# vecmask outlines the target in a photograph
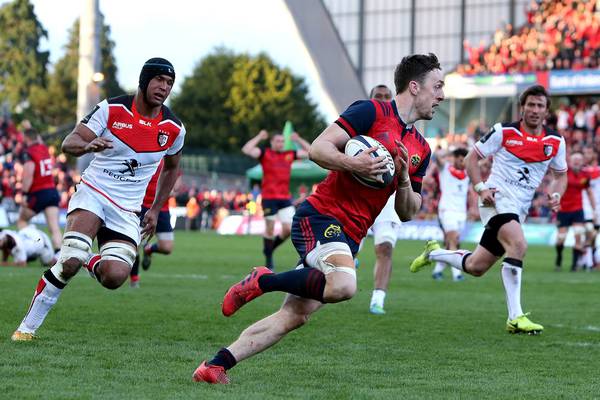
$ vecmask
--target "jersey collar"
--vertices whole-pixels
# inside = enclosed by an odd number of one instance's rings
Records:
[[[134,117],[138,120],[142,120],[148,122],[150,122],[153,127],[157,125],[162,119],[163,112],[163,108],[161,105],[161,109],[159,113],[156,118],[152,119],[147,118],[141,115],[137,110],[135,99],[132,103],[132,111],[134,115]]]
[[[393,110],[394,114],[402,127],[404,128],[402,134],[402,138],[407,133],[411,133],[413,129],[413,124],[407,125],[403,120],[399,114],[395,100],[392,100],[391,103]]]

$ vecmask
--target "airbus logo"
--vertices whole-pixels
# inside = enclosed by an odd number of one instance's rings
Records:
[[[523,142],[520,140],[512,139],[508,139],[505,144],[508,146],[519,146],[523,145]]]
[[[134,126],[130,123],[126,123],[124,122],[114,121],[112,127],[114,129],[132,129],[133,127]]]
[[[149,121],[145,121],[141,119],[140,118],[139,123],[144,126],[151,127],[152,125],[153,124]]]

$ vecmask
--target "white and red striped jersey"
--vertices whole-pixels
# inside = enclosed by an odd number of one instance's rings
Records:
[[[94,153],[94,159],[82,174],[81,181],[108,199],[121,209],[136,212],[140,210],[145,191],[160,162],[164,156],[177,154],[183,147],[185,129],[183,125],[166,106],[162,106],[161,112],[155,119],[147,119],[137,112],[132,95],[105,100],[98,104],[90,114],[83,119],[82,123],[90,129],[98,136],[112,140],[113,148]]]
[[[493,156],[493,163],[490,175],[486,183],[487,188],[496,188],[502,196],[515,202],[515,211],[519,214],[527,214],[536,189],[541,183],[549,167],[558,172],[567,171],[566,152],[565,140],[556,132],[545,127],[541,135],[533,135],[526,132],[518,121],[510,124],[496,123],[490,132],[480,139],[474,146],[474,150],[482,157]]]
[[[441,193],[440,199],[438,205],[438,211],[441,212],[447,211],[462,212],[466,213],[467,209],[467,199],[470,180],[465,170],[456,169],[455,167],[449,164],[445,164],[439,172],[439,186]]]

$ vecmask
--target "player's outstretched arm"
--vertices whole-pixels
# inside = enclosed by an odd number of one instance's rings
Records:
[[[166,155],[164,158],[164,164],[158,179],[157,185],[157,189],[154,201],[149,211],[144,216],[142,223],[143,228],[141,232],[144,237],[151,237],[154,233],[158,217],[160,210],[167,200],[179,176],[178,172],[180,159],[181,159],[181,151],[173,155]]]
[[[263,129],[254,137],[247,142],[242,148],[242,152],[246,155],[253,158],[258,159],[261,154],[261,150],[258,146],[260,142],[268,138],[268,132]]]
[[[112,141],[109,139],[99,137],[90,129],[81,123],[79,123],[75,128],[64,140],[61,147],[62,152],[72,155],[77,156],[92,152],[99,152],[112,147]]]
[[[308,152],[309,154],[311,144],[300,136],[297,132],[293,132],[291,136],[291,140],[297,143],[301,146],[301,149],[297,151],[297,157],[303,159],[308,157]]]
[[[370,154],[377,150],[375,147],[367,149],[357,156],[351,157],[346,155],[343,150],[349,138],[348,134],[336,124],[331,124],[314,140],[310,147],[309,154],[310,159],[322,167],[329,170],[355,172],[373,179],[381,179],[377,176],[387,171],[386,166],[386,160],[384,156],[373,158]]]

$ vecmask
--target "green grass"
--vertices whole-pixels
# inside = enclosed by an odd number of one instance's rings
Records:
[[[220,303],[225,290],[248,272],[250,266],[262,263],[259,237],[219,237],[213,234],[178,233],[175,253],[171,257],[155,256],[152,268],[143,274],[139,291],[125,286],[116,291],[107,291],[82,273],[67,288],[39,332],[40,340],[30,343],[12,343],[9,338],[23,316],[42,270],[36,267],[0,269],[0,399],[73,399],[77,398],[152,399],[196,398],[259,399],[292,398],[328,399],[531,398],[592,398],[600,396],[600,312],[599,301],[600,273],[553,273],[553,248],[531,247],[525,263],[523,294],[524,310],[533,310],[532,319],[546,326],[543,336],[512,336],[505,332],[506,312],[499,265],[485,276],[460,283],[432,281],[429,270],[414,274],[408,272],[409,261],[421,251],[422,242],[401,242],[396,246],[392,282],[386,301],[387,316],[375,316],[367,313],[372,285],[373,241],[368,241],[360,256],[359,293],[349,302],[327,306],[314,315],[309,323],[269,350],[236,366],[230,373],[231,386],[212,386],[191,382],[191,375],[200,361],[211,356],[219,348],[232,342],[247,325],[277,309],[284,296],[279,293],[266,294],[229,319],[220,314]],[[293,266],[297,257],[289,241],[276,254],[276,262],[283,270]]]

